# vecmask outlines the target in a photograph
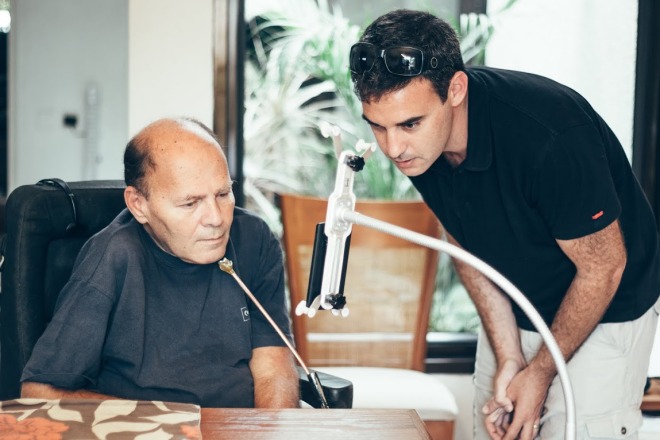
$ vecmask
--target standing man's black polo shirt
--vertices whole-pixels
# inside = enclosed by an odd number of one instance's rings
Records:
[[[496,268],[524,293],[550,325],[576,272],[574,266],[555,241],[578,238],[599,231],[619,218],[627,250],[627,264],[619,289],[601,322],[620,322],[636,319],[652,306],[660,293],[660,258],[657,233],[651,209],[632,171],[621,145],[604,121],[578,93],[549,79],[525,73],[485,68],[469,68],[468,73],[468,136],[467,157],[461,165],[453,169],[442,155],[426,173],[410,179],[448,232],[467,250]],[[519,308],[513,304],[518,326],[530,330],[535,329]]]

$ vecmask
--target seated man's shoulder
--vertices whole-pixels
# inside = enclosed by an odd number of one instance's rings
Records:
[[[112,222],[89,239],[87,244],[92,244],[98,246],[106,246],[115,248],[119,248],[139,242],[139,229],[140,225],[135,221],[131,213],[127,209],[123,209]]]
[[[107,226],[90,238],[81,249],[80,256],[83,260],[93,260],[104,261],[105,264],[124,260],[136,254],[142,247],[142,243],[139,230],[142,226],[134,220],[130,212],[125,209]]]

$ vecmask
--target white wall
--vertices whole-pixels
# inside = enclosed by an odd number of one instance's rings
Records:
[[[638,2],[633,0],[519,0],[512,8],[497,17],[495,33],[487,49],[487,64],[496,67],[534,72],[554,79],[571,87],[583,95],[610,125],[631,159],[633,124]],[[488,0],[489,14],[497,10],[508,0]]]
[[[10,190],[19,185],[35,182],[45,177],[58,177],[69,180],[80,180],[88,172],[99,178],[115,177],[126,132],[127,92],[126,58],[127,42],[127,1],[83,0],[23,0],[12,3],[12,28],[10,32],[9,83],[9,105],[8,186]],[[85,162],[86,156],[83,126],[88,115],[85,106],[85,92],[90,85],[96,87],[98,100],[98,142],[87,146],[95,149],[92,163]],[[74,114],[78,119],[78,127],[74,130],[63,125],[64,114]]]
[[[213,119],[213,0],[189,0],[185,2],[174,0],[21,0],[12,3],[12,28],[10,35],[8,190],[47,177],[59,177],[67,180],[98,179],[121,179],[123,175],[122,155],[127,139],[150,121],[166,116],[193,116],[210,125]],[[84,123],[86,117],[85,94],[90,85],[95,85],[99,92],[97,153],[91,167],[85,156]],[[62,121],[65,114],[78,115],[79,128],[75,130],[65,127]]]
[[[213,0],[129,0],[129,86],[128,90],[129,104],[129,132],[131,136],[148,123],[160,117],[182,115],[195,117],[212,127],[213,117]]]

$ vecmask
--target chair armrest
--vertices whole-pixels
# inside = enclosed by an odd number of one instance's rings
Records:
[[[353,384],[349,381],[333,375],[315,371],[321,383],[324,395],[330,408],[352,408],[353,394]],[[297,367],[299,378],[301,400],[315,408],[321,408],[321,404],[315,392],[314,387],[309,378],[301,367]]]

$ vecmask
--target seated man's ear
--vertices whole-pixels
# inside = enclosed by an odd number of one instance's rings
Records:
[[[148,221],[148,214],[149,214],[147,201],[145,196],[136,188],[132,186],[127,186],[124,192],[125,203],[127,207],[137,221],[142,224],[146,224]]]

